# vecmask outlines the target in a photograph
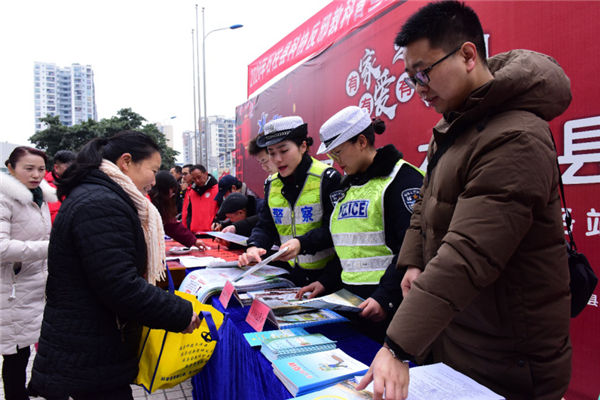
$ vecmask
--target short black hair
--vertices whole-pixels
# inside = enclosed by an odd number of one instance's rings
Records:
[[[69,150],[61,150],[57,152],[56,152],[53,158],[54,159],[54,163],[59,163],[66,164],[74,162],[76,158],[76,153],[73,152]]]
[[[471,42],[476,46],[478,55],[483,65],[487,67],[486,50],[483,29],[479,19],[474,10],[463,2],[451,0],[430,3],[422,7],[415,13],[408,18],[395,38],[395,44],[400,47],[404,47],[418,40],[425,38],[429,40],[431,47],[444,49],[448,53],[467,42]]]
[[[183,169],[183,168],[187,168],[189,169],[194,165],[192,164],[185,164],[184,166],[183,164],[182,171]]]
[[[177,165],[173,167],[175,169],[176,173],[177,173],[181,174],[182,172],[182,167]]]
[[[260,133],[252,138],[251,138],[248,144],[247,150],[248,150],[249,155],[254,156],[258,156],[261,152],[265,151],[266,153],[266,148],[262,148],[258,146],[257,141],[260,136],[264,135],[264,133]]]
[[[195,170],[199,170],[202,174],[203,173],[207,172],[206,168],[202,165],[201,164],[197,164],[189,167],[189,171],[190,173]]]

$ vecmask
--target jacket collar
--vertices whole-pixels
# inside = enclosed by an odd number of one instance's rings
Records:
[[[0,193],[20,203],[25,204],[33,201],[33,194],[29,189],[16,178],[9,174],[2,174],[1,178]],[[43,195],[43,200],[48,203],[59,201],[56,195],[56,189],[52,188],[46,181],[45,179],[41,179],[40,185]]]
[[[200,195],[202,195],[208,190],[212,187],[218,184],[218,181],[210,174],[208,174],[208,178],[206,183],[201,187],[197,186],[194,182],[190,187]]]
[[[116,193],[128,203],[131,207],[135,209],[137,214],[137,209],[134,203],[130,197],[123,189],[123,188],[114,181],[107,175],[103,172],[98,169],[93,169],[83,178],[82,183],[90,183],[99,185],[104,186],[110,189]]]
[[[397,150],[393,144],[389,144],[378,149],[372,163],[365,172],[351,175],[347,175],[342,178],[341,183],[342,188],[347,188],[351,186],[356,186],[364,184],[374,178],[388,176],[393,170],[398,161],[404,157],[401,152]]]

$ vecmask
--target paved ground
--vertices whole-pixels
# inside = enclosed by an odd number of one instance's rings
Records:
[[[132,385],[132,388],[134,399],[167,400],[189,400],[193,399],[192,394],[192,388],[191,381],[188,380],[173,388],[164,390],[159,390],[152,394],[147,394],[144,389],[136,385]],[[27,369],[28,382],[29,381],[31,369],[33,364],[33,360],[35,356],[35,350],[32,345],[32,352]],[[3,384],[0,378],[0,400],[5,400],[4,395]],[[2,365],[2,357],[0,357],[0,370]]]

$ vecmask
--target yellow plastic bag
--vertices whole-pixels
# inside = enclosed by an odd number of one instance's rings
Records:
[[[170,388],[175,386],[199,372],[209,360],[215,348],[218,338],[218,328],[223,324],[223,314],[211,306],[200,303],[194,295],[176,291],[176,295],[190,301],[193,305],[193,309],[202,319],[201,326],[190,334],[175,333],[162,330],[144,327],[139,352],[139,371],[134,383],[143,387],[148,393],[152,393],[156,390]]]

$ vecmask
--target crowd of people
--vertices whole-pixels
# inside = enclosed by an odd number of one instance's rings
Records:
[[[571,100],[569,79],[553,58],[533,51],[517,50],[487,58],[483,30],[475,11],[461,2],[449,1],[425,4],[403,24],[394,44],[402,48],[408,85],[441,116],[429,143],[427,172],[409,163],[394,145],[376,146],[376,136],[386,132],[386,124],[356,105],[341,109],[320,126],[317,155],[325,154],[333,161],[329,165],[311,156],[314,140],[300,115],[273,119],[248,143],[248,152],[265,170],[264,193],[258,194],[231,174],[218,180],[201,165],[186,165],[162,172],[159,146],[145,134],[126,130],[110,138],[95,138],[77,153],[61,151],[54,155],[53,170],[46,172],[47,154],[31,147],[16,147],[6,162],[9,174],[2,177],[0,205],[1,295],[0,342],[3,358],[2,376],[6,400],[20,400],[39,395],[51,400],[132,399],[130,386],[137,373],[137,356],[142,326],[189,334],[201,324],[190,303],[155,286],[164,276],[165,234],[186,246],[206,247],[194,233],[215,230],[248,236],[248,246],[238,260],[241,267],[260,260],[275,244],[286,250],[277,260],[288,270],[294,283],[312,298],[344,288],[363,298],[362,311],[349,317],[355,328],[383,345],[357,390],[374,381],[374,399],[406,399],[409,385],[408,363],[443,362],[509,399],[559,399],[567,391],[571,370],[571,347],[569,335],[570,293],[554,146],[547,122],[564,113]],[[34,343],[38,348],[29,385],[24,372]]]

